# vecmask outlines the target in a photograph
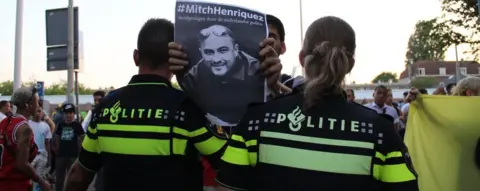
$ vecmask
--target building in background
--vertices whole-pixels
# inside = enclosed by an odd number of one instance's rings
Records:
[[[456,72],[455,69],[456,61],[418,61],[413,63],[411,67],[412,71],[412,78],[431,77],[436,78],[440,83],[444,83],[446,84],[450,82],[450,81],[455,82],[456,77],[455,76]],[[475,61],[460,61],[460,71],[461,75],[460,80],[468,76],[480,76],[480,64]],[[404,82],[409,82],[408,69],[409,68],[405,68],[405,69],[400,75],[399,83]]]

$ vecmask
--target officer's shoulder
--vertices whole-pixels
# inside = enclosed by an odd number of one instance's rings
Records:
[[[297,93],[291,93],[289,94],[285,94],[277,96],[271,99],[266,102],[256,103],[252,103],[248,105],[248,108],[249,110],[254,109],[267,108],[278,107],[279,105],[284,106],[282,105],[297,103],[300,101],[301,101],[302,95]]]
[[[353,111],[363,118],[373,121],[384,123],[386,122],[389,123],[393,123],[393,121],[390,116],[386,115],[382,115],[380,114],[376,111],[375,110],[365,106],[366,105],[359,104],[355,102],[350,102],[351,106]]]
[[[349,102],[349,103],[351,106],[352,107],[360,111],[368,112],[369,113],[374,114],[378,114],[375,110],[365,106],[365,105],[360,104],[355,102]]]

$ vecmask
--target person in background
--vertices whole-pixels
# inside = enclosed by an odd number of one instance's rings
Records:
[[[31,181],[38,183],[44,191],[50,191],[50,183],[37,174],[31,164],[38,151],[36,144],[34,142],[34,137],[33,132],[28,123],[27,119],[36,113],[38,106],[39,98],[35,88],[22,87],[14,91],[10,102],[16,106],[16,114],[8,117],[0,122],[0,134],[2,138],[0,138],[0,144],[4,150],[1,155],[2,165],[0,169],[0,191],[24,191],[32,189]]]
[[[267,19],[267,23],[269,28],[269,38],[273,38],[275,40],[274,49],[278,54],[279,56],[284,54],[286,52],[287,46],[286,48],[285,37],[285,29],[283,24],[281,20],[275,16],[270,14],[266,14]],[[287,74],[282,74],[280,77],[280,82],[283,86],[288,88],[289,89],[283,88],[282,89],[282,93],[289,93],[293,88],[303,84],[304,80],[305,79],[301,76],[294,77]]]
[[[447,84],[446,88],[445,86],[446,94],[448,95],[452,95],[452,89],[458,84],[454,83],[449,83],[451,84]]]
[[[404,116],[403,119],[405,124],[407,124],[408,112],[409,112],[410,102],[411,102],[410,97],[409,98],[407,94],[407,97],[405,99],[405,104],[402,106],[401,111],[402,112]],[[428,93],[428,91],[426,89],[422,88],[417,90],[420,94],[424,94],[427,95]]]
[[[65,121],[58,124],[55,133],[55,138],[54,149],[56,156],[56,162],[55,167],[56,177],[55,190],[62,191],[64,183],[67,172],[70,168],[74,162],[78,155],[83,138],[84,132],[80,123],[75,120],[75,114],[76,112],[74,104],[67,103],[62,106],[62,111],[65,117]]]
[[[394,123],[396,127],[399,122],[399,117],[396,110],[392,107],[385,104],[388,94],[388,88],[383,85],[378,85],[380,86],[375,87],[373,97],[374,97],[374,101],[368,104],[365,104],[364,106],[374,110],[378,113],[381,114],[385,114],[389,115],[394,118]]]
[[[5,100],[1,100],[3,101],[0,101],[0,123],[5,117],[6,119],[7,115],[11,113],[11,107],[12,109],[10,102]]]
[[[93,93],[93,97],[94,103],[93,108],[99,104],[101,99],[104,97],[105,97],[106,93],[105,91],[100,90]],[[88,128],[88,125],[90,122],[92,114],[92,110],[89,110],[85,118],[82,123],[82,125],[84,132],[86,132]]]
[[[391,89],[388,89],[387,98],[385,103],[386,105],[391,107],[395,109],[396,112],[399,117],[399,119],[397,123],[397,130],[403,129],[405,126],[403,122],[403,114],[399,108],[399,104],[395,102],[394,102],[393,98],[393,94]]]
[[[33,131],[34,136],[34,140],[37,145],[38,149],[38,153],[34,160],[33,159],[32,165],[36,170],[37,174],[41,177],[46,177],[48,174],[48,167],[50,163],[51,152],[50,151],[50,140],[52,136],[49,125],[44,121],[42,119],[44,116],[43,110],[39,107],[36,111],[33,117],[33,120],[29,120],[28,124],[29,124]],[[39,185],[35,185],[35,189],[39,189]]]
[[[447,95],[447,93],[445,89],[446,88],[440,87],[439,87],[431,94],[434,95]]]
[[[355,94],[353,89],[346,89],[347,101],[354,102],[355,102]]]

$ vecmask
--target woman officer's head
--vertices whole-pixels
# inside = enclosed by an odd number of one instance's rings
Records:
[[[307,109],[313,106],[324,97],[330,95],[337,95],[342,93],[343,89],[342,87],[345,76],[350,72],[354,65],[354,54],[356,46],[355,33],[352,27],[346,22],[338,17],[328,16],[316,20],[307,29],[303,46],[299,56],[301,63],[305,70],[306,80],[304,92],[305,98],[305,105]]]

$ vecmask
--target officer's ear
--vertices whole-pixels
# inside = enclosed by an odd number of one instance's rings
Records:
[[[282,42],[281,45],[281,53],[280,51],[279,55],[283,55],[286,51],[286,46],[284,42]]]
[[[133,58],[136,66],[139,66],[139,53],[137,49],[136,48],[133,52]]]
[[[300,51],[299,54],[299,60],[302,67],[304,67],[304,57],[305,59],[303,51]]]

